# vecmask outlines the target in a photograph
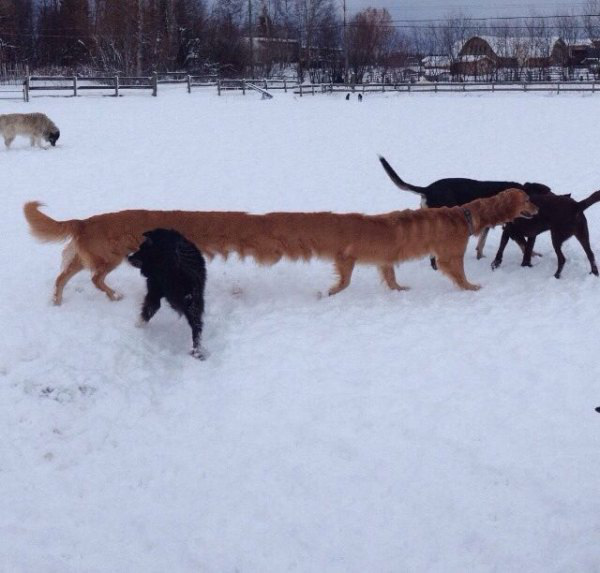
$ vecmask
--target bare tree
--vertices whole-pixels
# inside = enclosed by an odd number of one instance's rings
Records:
[[[319,28],[329,24],[325,21],[330,19],[333,9],[333,0],[293,0],[296,25],[299,32],[300,56],[297,69],[298,80],[303,82],[305,71],[315,69],[312,58],[316,57],[315,47]]]
[[[366,8],[354,16],[350,22],[348,37],[349,62],[356,82],[362,84],[367,69],[378,65],[388,56],[394,47],[395,32],[389,12],[385,9]]]
[[[600,39],[600,0],[586,0],[583,6],[584,13],[583,22],[584,30],[588,38],[593,41],[594,40]]]

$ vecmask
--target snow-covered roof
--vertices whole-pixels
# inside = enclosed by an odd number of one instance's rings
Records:
[[[432,55],[426,56],[422,59],[422,64],[426,67],[449,67],[451,63],[451,59],[447,56],[439,55]]]
[[[497,56],[506,57],[513,57],[518,54],[526,51],[528,57],[542,57],[549,56],[553,48],[557,41],[561,40],[559,36],[554,36],[545,38],[541,37],[532,38],[525,35],[519,37],[509,36],[494,36],[480,35],[472,37],[461,45],[458,51],[462,50],[466,43],[474,38],[479,38],[487,42],[494,51]]]

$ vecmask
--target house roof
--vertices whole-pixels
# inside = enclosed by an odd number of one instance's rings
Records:
[[[487,42],[497,56],[504,57],[513,57],[518,54],[522,54],[528,57],[544,57],[550,55],[555,45],[559,41],[563,41],[561,37],[556,36],[545,38],[534,38],[532,44],[532,38],[524,36],[519,37],[478,35],[474,36],[462,44],[461,51],[467,43],[474,38],[479,38]]]

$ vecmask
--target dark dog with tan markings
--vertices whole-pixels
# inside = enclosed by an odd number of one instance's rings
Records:
[[[398,188],[418,194],[421,198],[421,206],[425,208],[448,207],[459,206],[477,199],[491,197],[508,189],[519,189],[530,195],[544,195],[551,192],[549,187],[540,183],[526,183],[522,184],[511,181],[494,181],[476,180],[465,178],[447,178],[438,180],[426,186],[417,186],[403,181],[391,166],[386,159],[380,156],[380,161],[387,174]],[[483,258],[483,251],[489,229],[485,229],[480,235],[476,250],[478,259]],[[522,250],[524,250],[524,243],[520,243]],[[432,258],[432,265],[435,269],[435,264]]]

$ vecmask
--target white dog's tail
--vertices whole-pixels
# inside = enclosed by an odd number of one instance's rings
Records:
[[[81,225],[81,221],[76,219],[64,221],[57,221],[42,213],[38,208],[44,204],[37,201],[26,202],[23,208],[24,215],[30,226],[32,234],[41,241],[62,241],[77,234]]]

